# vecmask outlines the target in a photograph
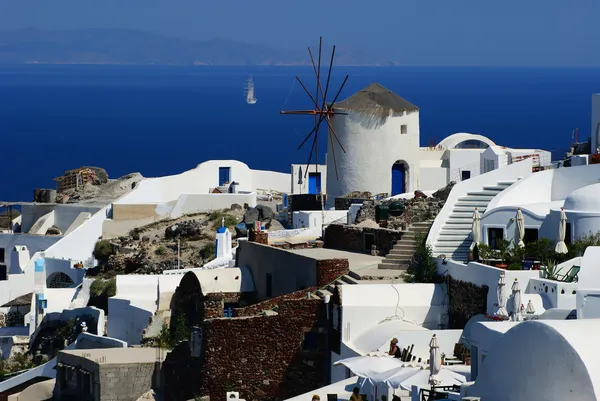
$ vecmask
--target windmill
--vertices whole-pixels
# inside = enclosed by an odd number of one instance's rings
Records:
[[[312,144],[306,169],[304,173],[304,179],[307,176],[313,155],[315,153],[315,171],[318,172],[318,137],[321,124],[325,121],[327,125],[331,146],[336,178],[339,180],[335,155],[334,138],[344,153],[346,152],[336,133],[331,124],[331,117],[335,115],[344,115],[348,114],[334,110],[334,105],[348,79],[347,74],[331,103],[327,101],[327,97],[329,90],[330,80],[336,48],[334,44],[331,54],[327,76],[324,90],[322,85],[321,76],[322,44],[322,37],[320,37],[317,64],[315,61],[311,48],[308,46],[308,51],[316,78],[316,87],[314,97],[309,91],[306,86],[297,75],[296,80],[301,86],[312,102],[314,107],[313,109],[299,110],[281,110],[280,114],[295,115],[313,115],[315,122],[313,128],[300,144],[298,150],[312,137]]]

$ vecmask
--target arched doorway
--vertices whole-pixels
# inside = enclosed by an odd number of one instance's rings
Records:
[[[49,275],[47,279],[47,288],[67,288],[71,287],[74,283],[72,279],[66,274],[61,272],[56,272]]]
[[[398,195],[407,192],[408,188],[408,164],[404,161],[401,160],[394,163],[392,167],[392,175],[391,196]]]

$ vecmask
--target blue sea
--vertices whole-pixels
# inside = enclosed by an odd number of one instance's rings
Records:
[[[237,159],[245,162],[252,168],[288,172],[292,163],[306,163],[310,148],[297,149],[302,136],[309,132],[314,121],[312,117],[280,115],[280,109],[311,108],[311,101],[294,79],[297,74],[313,93],[316,85],[311,67],[205,67],[26,65],[22,66],[0,67],[0,129],[2,154],[0,168],[0,200],[32,200],[34,187],[54,187],[53,179],[69,169],[87,165],[104,167],[112,179],[131,172],[139,172],[148,177],[180,173],[208,159]],[[333,96],[346,73],[350,77],[339,99],[345,98],[373,82],[378,82],[421,108],[421,142],[423,146],[456,132],[468,132],[486,135],[501,145],[545,148],[560,156],[570,144],[572,130],[578,127],[580,141],[590,136],[591,94],[600,91],[600,69],[477,68],[335,67],[330,92]],[[258,104],[246,105],[243,93],[247,76],[253,76]],[[320,149],[326,148],[324,135]]]

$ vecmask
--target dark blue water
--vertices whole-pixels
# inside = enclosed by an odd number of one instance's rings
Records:
[[[51,66],[0,67],[0,135],[2,152],[0,170],[0,200],[31,200],[34,187],[54,187],[53,178],[69,169],[85,165],[102,166],[112,178],[136,171],[148,177],[179,173],[209,159],[238,159],[257,169],[269,169],[288,172],[291,163],[305,163],[310,149],[296,150],[302,136],[312,128],[313,118],[308,116],[284,116],[279,114],[281,108],[310,108],[311,102],[298,84],[293,84],[296,73],[314,90],[315,84],[311,69],[291,67],[195,67]],[[331,83],[335,93],[346,72],[350,77],[340,100],[375,81],[389,88],[421,108],[421,144],[425,145],[455,132],[468,132],[486,135],[500,144],[516,147],[539,147],[561,153],[569,146],[573,129],[579,126],[580,140],[590,136],[591,94],[600,91],[600,69],[384,68],[352,68],[338,67]],[[242,91],[248,75],[254,75],[258,104],[247,105]],[[325,136],[320,148],[325,149]]]

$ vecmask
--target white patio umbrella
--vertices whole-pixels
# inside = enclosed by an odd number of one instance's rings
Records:
[[[440,371],[441,367],[441,357],[439,353],[439,348],[437,340],[436,334],[433,334],[432,338],[429,345],[430,347],[430,358],[429,363],[430,373],[429,382],[432,386],[438,384],[437,376]]]
[[[522,248],[526,247],[523,241],[525,233],[524,221],[524,217],[520,208],[517,209],[516,220],[516,229],[515,238],[518,239],[517,246],[521,248]]]
[[[479,244],[481,235],[481,230],[480,223],[481,217],[479,213],[477,208],[475,208],[472,218],[473,219],[472,224],[472,242],[470,247],[470,251],[474,249],[475,245]]]
[[[565,254],[569,251],[565,242],[566,230],[567,218],[563,208],[561,208],[560,221],[558,231],[558,241],[555,248],[555,252],[561,254]]]
[[[402,367],[402,362],[399,358],[394,358],[388,355],[376,354],[378,355],[372,355],[360,356],[343,359],[334,363],[334,366],[338,366],[342,365],[347,367],[353,374],[363,378],[370,379],[375,376],[391,369],[398,369]]]
[[[531,300],[529,300],[526,309],[526,313],[531,314],[535,313],[535,309]]]
[[[519,280],[515,278],[515,279],[512,286],[513,306],[513,320],[515,321],[519,321],[520,319],[521,295],[520,290],[520,286],[518,281]]]
[[[506,309],[506,292],[505,285],[506,287],[505,277],[505,273],[501,272],[498,283],[497,290],[497,298],[498,308],[495,315],[504,319],[508,318],[508,313]]]
[[[422,388],[427,388],[431,386],[430,381],[430,370],[426,367],[418,368],[404,367],[399,369],[393,369],[376,376],[371,380],[377,383],[381,382],[385,383],[388,387],[395,389],[399,388],[410,391],[413,385]],[[466,382],[466,376],[441,367],[435,378],[436,385],[443,386],[459,385]]]

